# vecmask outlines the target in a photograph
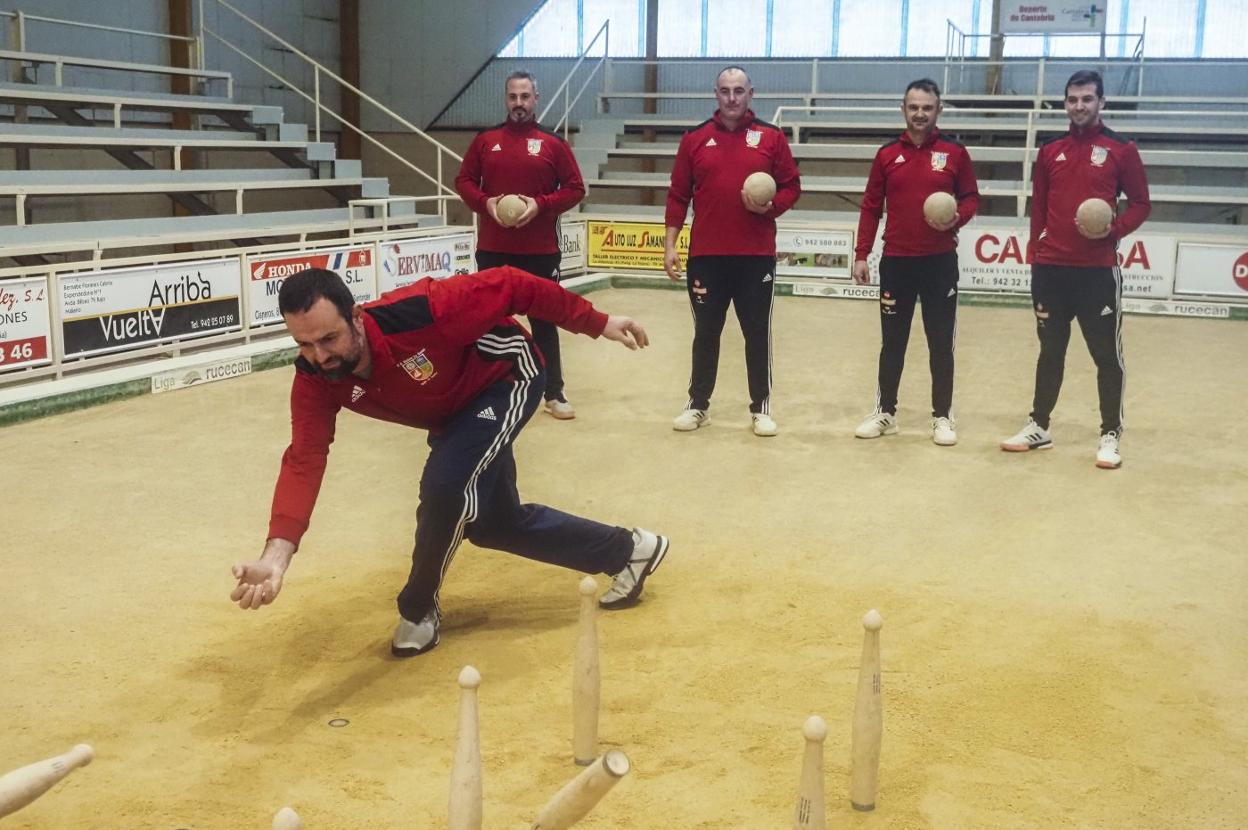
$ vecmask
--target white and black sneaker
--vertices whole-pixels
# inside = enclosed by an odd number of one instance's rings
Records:
[[[855,437],[863,439],[871,439],[883,436],[896,434],[899,430],[896,418],[894,414],[877,410],[871,413],[855,430]]]
[[[1052,447],[1052,439],[1048,430],[1038,425],[1034,419],[1030,419],[1023,429],[1013,436],[1002,441],[1000,445],[1002,450],[1010,452],[1024,452],[1040,449],[1048,449]]]
[[[701,427],[710,425],[711,421],[708,411],[690,408],[683,411],[673,420],[673,429],[677,431],[687,432],[696,430]]]
[[[933,418],[932,439],[935,444],[939,446],[954,446],[957,442],[956,424],[950,417],[945,416]]]
[[[1114,431],[1110,431],[1100,436],[1096,458],[1096,467],[1103,469],[1118,469],[1122,463],[1122,459],[1120,451],[1120,435]]]
[[[435,606],[418,624],[401,617],[393,636],[391,651],[394,656],[402,658],[420,655],[433,649],[439,642],[440,615]]]
[[[633,531],[633,550],[628,564],[619,572],[613,575],[612,584],[599,600],[599,606],[604,609],[615,610],[631,607],[639,601],[646,578],[658,568],[669,548],[669,540],[665,537],[636,527]]]
[[[565,397],[561,396],[559,398],[546,400],[544,404],[545,410],[554,418],[560,420],[570,420],[576,418],[575,409]]]

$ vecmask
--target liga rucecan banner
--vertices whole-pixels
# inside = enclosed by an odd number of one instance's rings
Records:
[[[326,269],[337,273],[348,287],[357,303],[363,303],[377,298],[377,276],[373,245],[355,247],[305,251],[251,256],[246,267],[249,275],[249,319],[252,326],[260,326],[281,321],[278,303],[279,292],[285,278],[308,268]]]
[[[199,261],[131,269],[104,270],[60,276],[58,284],[62,322],[62,340],[65,357],[88,356],[177,339],[196,337],[241,329],[239,257],[225,259]]]
[[[0,280],[0,372],[17,368],[42,365],[50,362],[50,337],[49,306],[46,277]]]
[[[457,274],[474,272],[473,239],[471,232],[449,235],[424,237],[380,243],[380,265],[378,273],[379,288],[382,293],[409,285],[424,277],[440,279]]]
[[[589,268],[663,271],[666,229],[662,223],[617,222],[613,221],[587,221],[588,245],[587,261]],[[677,248],[682,268],[686,265],[689,246],[689,226],[685,225],[677,236]]]

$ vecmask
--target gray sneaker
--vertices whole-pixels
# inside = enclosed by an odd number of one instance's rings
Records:
[[[665,537],[636,527],[633,531],[634,545],[630,560],[623,570],[613,575],[612,584],[599,600],[599,606],[604,609],[615,610],[631,607],[638,602],[646,578],[657,569],[669,549],[669,540]]]
[[[401,617],[393,636],[391,651],[395,657],[405,658],[422,654],[434,648],[439,642],[440,615],[435,606],[418,624]]]

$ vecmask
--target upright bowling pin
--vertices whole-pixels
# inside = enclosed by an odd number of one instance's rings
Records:
[[[610,750],[600,759],[589,766],[556,793],[540,812],[530,830],[567,830],[583,818],[630,769],[630,762],[622,751]]]
[[[282,807],[275,815],[272,822],[272,830],[303,830],[303,822],[297,813],[291,807]]]
[[[877,791],[882,732],[882,694],[879,633],[884,620],[873,608],[862,619],[865,630],[853,722],[852,740],[851,803],[856,811],[869,811],[874,809]]]
[[[89,764],[94,756],[93,750],[89,745],[79,744],[66,753],[25,766],[0,777],[0,817],[10,814],[28,805],[77,768]]]
[[[803,730],[805,746],[794,824],[794,830],[826,830],[826,813],[823,768],[823,744],[827,734],[827,727],[825,721],[817,715],[812,715],[806,721]]]
[[[598,729],[600,702],[600,679],[599,656],[596,622],[597,616],[597,584],[593,576],[586,576],[580,581],[579,590],[581,597],[573,683],[573,703],[574,723],[573,746],[575,763],[584,767],[592,764],[597,757]]]
[[[477,690],[481,682],[479,671],[470,666],[465,666],[459,674],[458,681],[461,691],[457,741],[451,777],[449,808],[449,830],[481,830],[483,794],[479,735]]]

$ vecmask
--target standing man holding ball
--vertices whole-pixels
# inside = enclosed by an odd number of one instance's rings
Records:
[[[481,216],[476,257],[478,270],[510,265],[544,279],[559,282],[561,255],[558,232],[559,216],[579,204],[586,192],[578,165],[566,140],[537,123],[535,112],[539,97],[533,76],[517,70],[506,78],[505,93],[508,116],[504,123],[479,133],[468,148],[454,184],[465,205]],[[530,319],[534,339],[545,360],[547,375],[543,407],[558,420],[574,419],[576,412],[564,394],[558,327],[543,320]]]
[[[942,110],[939,86],[926,77],[908,84],[900,107],[907,127],[899,138],[881,147],[875,156],[861,206],[853,271],[854,282],[865,285],[870,280],[867,259],[875,240],[880,219],[887,208],[883,255],[880,261],[880,316],[882,343],[879,359],[877,395],[874,410],[854,431],[857,438],[869,439],[897,433],[897,398],[916,300],[921,300],[923,324],[928,343],[932,390],[932,440],[939,446],[952,446],[958,441],[952,411],[956,317],[958,301],[957,229],[974,218],[980,197],[971,160],[964,146],[940,135],[936,122]]]
[[[1116,255],[1118,241],[1141,227],[1151,210],[1147,178],[1135,143],[1105,127],[1099,116],[1105,104],[1103,81],[1098,72],[1083,69],[1071,76],[1066,85],[1064,106],[1070,119],[1069,132],[1042,145],[1034,167],[1029,252],[1032,268],[1031,290],[1040,346],[1031,418],[1021,431],[1001,443],[1002,450],[1017,452],[1051,448],[1050,415],[1058,400],[1072,319],[1077,319],[1096,368],[1101,421],[1096,467],[1116,470],[1121,464],[1122,405],[1124,378],[1121,333],[1122,278]],[[1129,205],[1121,215],[1112,217],[1119,193],[1125,193]],[[1091,199],[1107,203],[1099,207]]]
[[[687,287],[695,324],[688,403],[672,424],[676,431],[691,431],[710,424],[708,411],[716,380],[721,335],[729,305],[733,305],[743,333],[753,433],[761,437],[775,436],[779,430],[771,412],[771,315],[776,265],[776,218],[792,207],[800,195],[800,178],[786,138],[778,127],[757,119],[750,106],[754,91],[745,69],[731,65],[718,73],[715,92],[719,108],[712,117],[683,135],[674,164],[666,207],[665,270],[672,280],[682,279],[676,241],[692,201],[695,214],[691,230]]]

